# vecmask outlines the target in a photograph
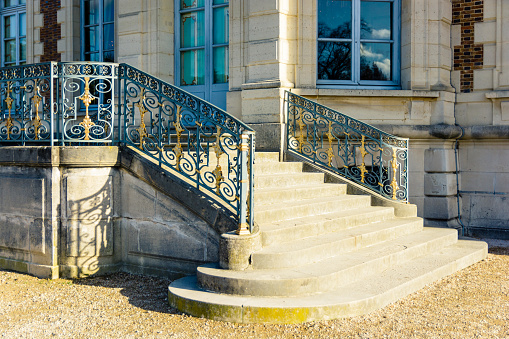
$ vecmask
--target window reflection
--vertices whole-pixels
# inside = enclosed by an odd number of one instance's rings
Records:
[[[394,20],[395,10],[399,5],[399,0],[318,0],[317,45],[317,80],[324,84],[333,84],[336,80],[338,84],[351,85],[384,85],[395,80],[394,61],[395,51],[399,50],[397,43],[398,32]]]
[[[360,49],[361,63],[360,61],[361,80],[382,80],[386,81],[391,80],[391,75],[392,71],[391,66],[391,45],[386,43],[362,43]]]
[[[351,80],[352,71],[351,70],[351,42],[318,42],[318,78],[324,80]]]
[[[371,2],[363,1],[361,4],[361,39],[383,39],[385,40],[392,39],[392,3],[386,2]]]
[[[114,62],[114,49],[115,39],[114,16],[114,0],[82,0],[82,16],[83,20],[82,35],[82,53],[84,61],[95,61]]]
[[[329,1],[321,0],[320,3],[318,18],[318,38],[351,38],[352,12],[352,6],[351,1]]]
[[[2,0],[0,3],[0,29],[2,40],[0,43],[0,48],[2,55],[1,59],[2,63],[1,66],[9,66],[23,64],[26,62],[26,1],[16,0]]]

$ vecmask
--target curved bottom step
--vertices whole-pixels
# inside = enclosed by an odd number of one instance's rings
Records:
[[[197,284],[196,276],[188,277],[174,281],[169,287],[169,301],[170,305],[185,313],[198,317],[242,323],[297,323],[348,317],[366,314],[392,303],[403,297],[420,289],[426,285],[462,269],[487,257],[487,243],[476,241],[460,240],[455,244],[434,253],[411,260],[403,264],[329,292],[313,295],[294,297],[255,297],[220,294],[201,289]]]

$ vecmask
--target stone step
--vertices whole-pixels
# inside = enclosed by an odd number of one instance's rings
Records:
[[[276,187],[280,188],[282,187],[307,185],[311,186],[324,183],[324,175],[321,173],[289,173],[291,174],[269,175],[261,175],[259,176],[255,174],[255,189],[273,188]]]
[[[304,265],[323,260],[327,258],[341,255],[343,253],[381,243],[385,241],[390,241],[403,236],[421,231],[423,226],[423,222],[421,218],[399,218],[363,225],[332,233],[325,233],[315,236],[302,238],[294,241],[271,245],[264,248],[257,252],[252,254],[251,261],[253,269],[273,269],[294,267]]]
[[[285,297],[264,297],[232,295],[217,293],[203,289],[198,286],[196,275],[174,281],[169,287],[169,304],[190,315],[217,320],[244,323],[298,323],[363,315],[385,306],[420,289],[426,285],[442,278],[485,258],[487,254],[487,245],[483,242],[461,240],[454,244],[402,263],[381,272],[377,272],[358,280],[327,292],[303,296]]]
[[[289,296],[310,294],[327,291],[363,278],[376,272],[380,272],[393,266],[423,255],[430,253],[437,249],[453,244],[457,239],[454,230],[435,229],[427,228],[415,235],[417,227],[408,231],[414,234],[408,234],[389,240],[384,244],[378,244],[351,251],[356,248],[355,240],[359,232],[368,232],[365,227],[361,227],[353,234],[345,233],[339,234],[344,238],[345,252],[315,261],[302,261],[296,265],[285,267],[276,267],[258,268],[253,265],[253,270],[235,271],[220,269],[217,264],[203,265],[198,268],[198,280],[203,288],[220,293],[260,296]],[[359,246],[368,245],[367,242]]]
[[[280,163],[279,158],[280,156],[278,152],[257,152],[256,150],[255,155],[255,163],[274,162]]]
[[[255,188],[254,199],[255,205],[263,205],[272,204],[277,202],[298,200],[315,198],[327,196],[332,198],[337,196],[346,194],[347,185],[343,184],[317,184],[319,185],[307,186],[291,186],[287,188],[269,188],[259,189]]]
[[[276,243],[282,243],[329,232],[334,232],[369,223],[382,221],[394,218],[394,211],[392,207],[371,207],[367,208],[354,209],[315,216],[308,216],[296,219],[288,220],[267,224],[263,224],[259,225],[261,230],[262,244],[264,247]]]
[[[292,173],[302,173],[303,164],[298,162],[256,162],[254,166],[254,172],[256,176],[263,175],[283,174]]]
[[[293,219],[306,216],[317,215],[334,212],[365,207],[369,207],[371,199],[369,196],[340,195],[333,199],[326,197],[285,202],[281,202],[277,204],[261,205],[255,205],[254,210],[254,220],[259,224],[273,223],[279,221]]]

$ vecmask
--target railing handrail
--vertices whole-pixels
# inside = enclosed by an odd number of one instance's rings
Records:
[[[408,147],[409,139],[395,136],[373,126],[289,91],[285,91],[285,99],[287,106],[287,146],[288,150],[296,153],[310,161],[331,170],[368,188],[375,192],[391,199],[407,202],[408,198]],[[365,160],[366,156],[371,157],[370,161]],[[332,162],[336,162],[336,166],[332,166]],[[324,144],[328,144],[327,150]],[[391,148],[392,152],[386,150]]]
[[[220,108],[180,88],[125,63],[79,62],[52,62],[4,67],[0,71],[0,141],[19,144],[32,143],[88,144],[121,143],[134,146],[157,162],[161,169],[189,185],[203,191],[220,203],[224,203],[234,213],[239,223],[238,233],[251,232],[253,223],[252,207],[254,140],[255,131],[237,118]],[[217,161],[214,168],[213,160]]]
[[[331,112],[336,115],[339,116],[348,121],[354,122],[354,123],[364,127],[366,129],[370,129],[380,134],[380,136],[384,136],[391,140],[395,140],[394,147],[404,148],[408,146],[409,138],[405,138],[396,136],[386,132],[374,126],[367,123],[351,117],[345,114],[313,101],[304,97],[291,92],[292,91],[284,91],[292,96],[294,96],[313,104],[314,105],[321,108],[326,111]],[[337,118],[327,116],[323,114],[319,113],[321,115],[326,119],[335,120],[337,121]],[[348,126],[351,128],[356,130],[361,133],[364,131],[354,126]]]
[[[119,63],[120,68],[125,67],[131,68],[144,75],[152,78],[160,82],[169,87],[176,89],[181,92],[185,93],[189,97],[198,102],[202,102],[213,108],[218,112],[220,112],[239,125],[243,127],[246,132],[256,132],[251,127],[246,124],[236,117],[232,115],[223,109],[218,107],[212,103],[208,102],[197,96],[179,87],[157,77],[149,74],[137,68],[126,63]]]

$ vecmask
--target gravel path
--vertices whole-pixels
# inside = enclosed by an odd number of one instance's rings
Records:
[[[52,337],[75,338],[228,338],[232,337],[253,338],[493,338],[509,338],[509,242],[492,242],[488,259],[429,286],[397,302],[366,316],[296,325],[266,325],[260,324],[246,325],[213,321],[186,316],[169,307],[167,303],[167,290],[169,280],[124,274],[78,280],[43,280],[26,275],[0,270],[0,338],[45,338]]]

